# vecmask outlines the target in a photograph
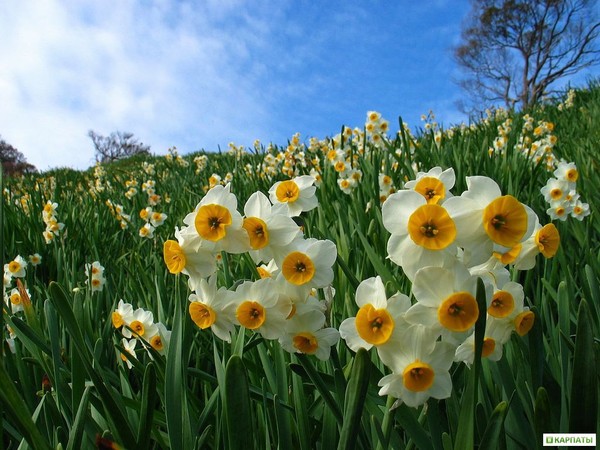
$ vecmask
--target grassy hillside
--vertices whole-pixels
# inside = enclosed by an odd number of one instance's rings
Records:
[[[234,147],[221,154],[203,153],[180,155],[172,148],[167,156],[126,160],[81,172],[65,169],[3,181],[1,256],[5,271],[0,403],[3,415],[4,448],[115,448],[214,448],[408,448],[542,448],[542,433],[597,432],[600,361],[600,250],[599,197],[600,85],[595,81],[588,86],[525,113],[491,112],[476,123],[441,129],[431,115],[419,132],[369,113],[366,122],[329,139],[292,136],[286,146]],[[445,317],[440,305],[431,325],[421,324],[418,313],[401,311],[392,321],[379,303],[359,337],[392,332],[366,353],[339,328],[384,290],[387,298],[400,291],[408,307],[424,301],[425,292],[443,289],[446,269],[459,279],[468,270],[471,293],[479,312],[461,332],[436,323]],[[534,235],[509,239],[516,260],[496,244],[483,265],[476,261],[484,252],[474,244],[495,233],[468,221],[482,194],[476,175],[492,181],[502,193],[529,207],[541,226],[553,224],[561,238],[557,253],[544,257]],[[446,257],[406,240],[399,255],[390,241],[411,204],[426,201],[414,193],[415,181],[429,176],[449,185],[438,202],[456,216],[458,250]],[[284,204],[278,211],[262,205],[278,218],[245,223],[241,236],[254,225],[250,243],[265,240],[280,266],[270,282],[261,280],[268,253],[239,249],[225,215],[230,213],[233,222],[259,214],[245,202],[271,189],[270,202]],[[239,305],[253,296],[290,305],[278,328],[253,327],[240,316]],[[287,209],[297,200],[290,184],[284,201],[272,187],[277,183],[307,175],[299,184],[316,185],[316,207],[294,214]],[[500,321],[490,311],[497,291],[512,290],[516,309]],[[226,204],[214,227],[197,225],[202,205]],[[562,179],[563,195],[550,204],[541,191],[553,179]],[[188,253],[165,257],[165,242],[177,242]],[[417,359],[433,358],[427,366],[403,365],[405,353]],[[290,266],[286,261],[291,251],[311,256]],[[508,215],[501,212],[491,218],[499,234]],[[409,348],[407,343],[423,333],[433,339]],[[421,229],[421,233],[436,240],[441,228]],[[179,231],[188,224],[195,237],[181,238]],[[312,202],[309,188],[300,195],[307,206]],[[442,259],[439,270],[420,269]],[[523,261],[526,247],[532,254],[529,268]],[[227,183],[238,206],[223,192]],[[422,358],[411,351],[432,348]],[[216,316],[230,318],[217,328]],[[398,349],[385,344],[398,339]],[[384,288],[374,287],[378,275]],[[508,331],[498,334],[490,324]]]

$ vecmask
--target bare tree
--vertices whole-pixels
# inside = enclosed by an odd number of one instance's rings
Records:
[[[463,26],[461,42],[454,50],[455,59],[468,75],[459,83],[471,97],[473,106],[479,110],[502,101],[509,109],[520,107],[526,109],[539,102],[543,96],[551,94],[555,82],[600,62],[600,50],[597,45],[597,39],[600,32],[600,23],[597,19],[598,0],[472,0],[472,10]]]
[[[35,166],[27,162],[27,161],[24,155],[14,147],[5,141],[0,137],[0,161],[2,165],[3,172],[8,175],[13,176],[28,173],[35,172],[36,170]]]
[[[88,136],[92,139],[95,149],[95,157],[97,162],[105,163],[140,154],[150,155],[150,146],[145,145],[134,138],[132,133],[119,131],[111,133],[110,136],[103,136],[90,129]]]

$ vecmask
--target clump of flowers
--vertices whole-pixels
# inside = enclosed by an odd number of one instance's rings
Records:
[[[430,398],[442,399],[450,396],[452,388],[450,369],[454,362],[472,363],[475,351],[474,326],[481,314],[487,314],[482,356],[495,361],[501,357],[503,346],[514,332],[523,337],[533,326],[535,315],[525,304],[523,286],[511,280],[509,269],[522,270],[533,267],[536,255],[540,253],[547,258],[554,256],[560,244],[556,227],[541,227],[533,210],[510,195],[503,195],[498,185],[490,178],[479,176],[467,177],[467,190],[460,195],[451,194],[455,181],[454,170],[436,167],[426,172],[419,172],[415,180],[407,181],[403,189],[391,194],[382,207],[383,225],[391,234],[388,243],[388,258],[401,267],[412,284],[411,298],[399,292],[388,297],[382,280],[378,277],[362,280],[356,292],[357,315],[345,320],[340,327],[341,336],[352,350],[376,348],[380,360],[391,371],[379,381],[380,395],[392,395],[412,407],[420,406]],[[477,278],[483,280],[486,311],[481,311],[477,299]]]
[[[154,237],[154,232],[156,228],[163,224],[167,218],[167,214],[156,211],[154,211],[150,205],[144,209],[140,210],[139,216],[146,222],[139,230],[139,236],[150,239]]]
[[[189,166],[189,162],[182,157],[178,152],[177,148],[174,146],[170,148],[169,148],[167,153],[165,157],[168,162],[170,163],[174,162],[181,167],[187,167]]]
[[[557,107],[559,111],[563,111],[563,110],[572,108],[574,106],[574,102],[576,95],[576,93],[574,89],[569,89],[567,93],[567,95],[564,101],[560,102]]]
[[[125,213],[123,205],[113,203],[109,198],[106,203],[111,213],[119,223],[121,229],[125,229],[128,227],[132,220],[130,215]]]
[[[21,255],[17,255],[13,260],[4,265],[3,284],[3,298],[6,305],[10,307],[12,312],[15,313],[23,310],[23,299],[20,291],[18,287],[13,287],[13,279],[20,280],[25,278],[26,274],[27,262]],[[25,289],[24,290],[28,298],[30,298],[29,290]],[[19,282],[17,282],[17,286],[19,286]]]
[[[88,263],[85,264],[85,274],[87,278],[87,283],[91,288],[91,292],[98,292],[102,291],[106,282],[104,275],[104,267],[97,261],[90,264]]]
[[[48,201],[43,209],[43,220],[46,226],[46,228],[43,234],[46,244],[49,244],[54,241],[55,237],[59,236],[64,227],[64,224],[59,222],[57,216],[57,212],[58,204],[50,201]]]
[[[546,212],[550,216],[551,220],[557,220],[564,221],[570,216],[575,218],[580,221],[590,214],[589,205],[581,200],[580,196],[577,192],[576,185],[579,175],[575,163],[569,162],[561,161],[553,173],[554,177],[548,179],[546,185],[541,189],[541,193],[549,206]]]
[[[142,308],[134,309],[132,305],[120,299],[116,308],[112,313],[111,318],[113,326],[116,330],[120,330],[122,337],[122,345],[125,352],[120,355],[122,360],[126,363],[128,368],[132,368],[132,364],[126,353],[129,357],[137,359],[137,355],[135,351],[137,342],[141,342],[143,348],[146,349],[150,357],[153,358],[150,347],[163,356],[167,351],[171,333],[162,323],[154,321],[153,313]]]
[[[189,297],[189,315],[200,330],[211,330],[219,338],[230,343],[234,327],[243,327],[261,335],[265,339],[279,341],[282,347],[288,351],[313,355],[321,359],[328,359],[331,347],[339,341],[339,331],[326,325],[325,303],[316,296],[319,289],[328,287],[333,280],[333,265],[338,254],[332,241],[305,237],[293,218],[317,207],[315,179],[307,174],[275,183],[269,191],[269,197],[260,192],[254,193],[245,204],[243,217],[237,209],[238,200],[230,190],[230,185],[218,185],[210,189],[194,210],[184,218],[184,228],[174,230],[177,241],[169,240],[164,243],[164,259],[168,269],[173,274],[182,273],[188,277],[188,283],[192,292]],[[216,256],[220,252],[235,254],[248,253],[257,265],[258,279],[245,281],[234,288],[217,287]]]

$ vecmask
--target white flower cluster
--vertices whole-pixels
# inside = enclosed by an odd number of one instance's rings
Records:
[[[174,230],[177,241],[169,240],[164,243],[164,257],[168,270],[173,274],[182,273],[189,277],[188,283],[192,293],[189,297],[189,313],[195,324],[202,330],[210,329],[220,339],[230,342],[232,333],[236,326],[247,328],[270,340],[278,340],[283,348],[289,351],[315,355],[319,359],[328,359],[331,347],[340,339],[338,331],[326,326],[325,303],[316,297],[316,289],[329,287],[333,279],[333,265],[337,256],[336,246],[330,241],[304,237],[302,230],[293,219],[304,212],[314,209],[318,203],[314,177],[306,175],[275,183],[269,191],[269,197],[259,191],[252,194],[244,206],[244,217],[237,209],[237,199],[230,189],[230,185],[217,185],[210,189],[194,210],[184,218],[184,228]],[[222,253],[235,254],[248,253],[258,267],[257,271],[261,277],[255,281],[242,281],[236,288],[216,287],[217,258]]]
[[[583,202],[576,190],[576,185],[579,175],[575,163],[569,162],[561,161],[553,173],[554,177],[549,179],[546,184],[541,190],[541,193],[549,204],[549,208],[546,211],[551,220],[557,220],[564,221],[570,216],[575,218],[580,221],[590,214],[589,204]]]
[[[59,236],[64,227],[63,223],[58,222],[57,215],[56,211],[59,204],[48,201],[44,207],[43,212],[43,220],[46,226],[46,228],[43,234],[46,244],[49,244],[54,241],[55,237]]]

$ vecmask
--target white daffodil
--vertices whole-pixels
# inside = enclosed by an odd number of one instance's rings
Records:
[[[524,306],[524,291],[522,286],[515,282],[508,282],[500,290],[496,290],[493,294],[491,302],[488,308],[488,321],[493,323],[499,329],[500,342],[504,343],[509,339],[512,332],[515,331],[522,337],[529,332],[533,325],[535,320],[535,315],[528,307]]]
[[[122,328],[122,333],[125,338],[129,339],[133,337],[140,338],[147,340],[147,336],[153,336],[156,332],[156,325],[153,319],[153,315],[151,311],[147,311],[141,308],[137,308],[129,318],[131,319],[128,323],[124,322],[126,326]]]
[[[243,283],[236,289],[234,297],[234,302],[236,306],[235,313],[235,318],[237,323],[245,328],[253,330],[259,333],[266,339],[278,339],[285,333],[286,321],[292,310],[292,302],[286,296],[280,296],[274,287],[275,280],[268,278],[264,278],[254,282],[248,281]]]
[[[122,345],[126,353],[137,360],[137,356],[135,352],[135,348],[137,344],[137,339],[128,340],[124,338],[122,340]],[[122,361],[126,363],[128,369],[132,369],[133,365],[129,358],[122,352],[120,356]]]
[[[233,300],[231,292],[224,288],[217,289],[216,282],[216,276],[212,276],[207,280],[203,278],[197,279],[190,278],[190,288],[195,292],[189,295],[190,304],[188,308],[190,316],[194,323],[202,330],[209,328],[218,337],[224,341],[231,342],[231,334],[234,329],[234,322],[235,306],[232,302]]]
[[[415,324],[422,324],[449,338],[454,333],[462,333],[469,332],[474,325],[480,313],[476,298],[477,277],[472,276],[465,267],[458,263],[451,268],[429,267],[422,268],[416,273],[412,287],[412,292],[417,302],[409,308],[405,315],[406,320]],[[489,299],[491,295],[491,287],[486,283],[486,292],[490,291]]]
[[[18,254],[17,257],[9,263],[4,265],[4,272],[10,274],[11,277],[17,278],[21,278],[25,276],[26,272],[27,261]]]
[[[532,236],[522,243],[518,253],[512,261],[510,261],[515,269],[520,270],[528,270],[534,267],[536,263],[536,256],[541,253],[547,259],[552,258],[556,253],[560,245],[560,235],[558,230],[554,224],[550,223],[543,226],[537,222],[535,226]]]
[[[319,240],[312,238],[307,239],[297,238],[278,255],[275,255],[277,265],[281,271],[279,277],[283,277],[288,282],[296,286],[301,286],[313,288],[322,288],[328,286],[333,280],[334,275],[332,267],[337,257],[337,249],[334,243],[328,240]]]
[[[330,355],[331,347],[338,343],[340,336],[339,332],[334,328],[324,328],[325,320],[325,316],[321,310],[313,309],[302,314],[296,314],[286,321],[286,326],[285,333],[278,339],[283,349],[291,353],[302,353],[310,355],[314,355],[321,360],[327,360]]]
[[[293,217],[299,216],[303,212],[309,211],[318,206],[318,200],[316,196],[316,186],[314,186],[315,180],[311,175],[302,175],[289,180],[276,182],[269,190],[269,197],[278,212]]]
[[[134,310],[132,305],[120,299],[118,303],[117,308],[113,312],[111,318],[113,326],[117,329],[121,328],[124,324],[129,323],[132,321],[133,314]]]
[[[439,267],[450,264],[456,259],[459,247],[469,242],[472,234],[476,232],[478,224],[473,218],[463,214],[458,218],[454,217],[466,209],[465,201],[459,197],[453,197],[445,201],[443,206],[435,203],[428,203],[426,197],[415,191],[409,190],[403,190],[390,195],[383,205],[382,212],[384,227],[391,233],[387,247],[389,258],[395,263],[402,267],[408,278],[412,280],[417,270],[427,266],[435,266]]]
[[[165,241],[163,247],[163,257],[169,272],[173,274],[182,273],[195,280],[199,280],[203,278],[207,278],[216,272],[216,261],[212,252],[200,246],[201,242],[194,233],[187,233],[176,228],[175,235],[177,241],[171,240]]]
[[[476,231],[472,233],[469,240],[465,242],[465,262],[470,266],[479,264],[487,260],[493,253],[494,243],[508,250],[525,241],[533,232],[537,217],[532,209],[518,201],[515,197],[508,195],[502,195],[499,187],[495,181],[490,178],[482,176],[473,176],[466,179],[468,189],[462,193],[460,197],[468,201],[461,203],[461,209],[455,212],[456,220],[467,219],[478,224]]]
[[[393,336],[398,330],[407,326],[403,316],[410,307],[410,300],[405,294],[397,293],[388,299],[385,291],[385,287],[381,278],[377,276],[362,281],[357,288],[355,297],[356,303],[359,307],[356,317],[351,317],[344,320],[339,327],[341,336],[351,350],[356,351],[361,348],[368,350],[375,346],[382,361],[387,365],[389,361],[389,355],[395,352],[397,345],[394,341]]]
[[[202,247],[214,253],[223,250],[230,253],[244,253],[250,249],[248,235],[242,227],[243,220],[241,215],[237,210],[237,199],[234,194],[230,192],[230,183],[225,186],[218,185],[210,189],[192,213],[188,214],[184,219],[189,231],[194,230],[200,238]]]
[[[449,191],[454,187],[455,181],[455,176],[454,169],[450,168],[442,171],[441,167],[435,167],[426,172],[418,172],[415,180],[411,180],[405,183],[404,188],[414,190],[423,196],[426,200],[428,204],[441,204],[447,199],[453,196]]]
[[[423,404],[431,397],[438,399],[448,398],[451,394],[452,388],[452,382],[449,371],[453,361],[455,350],[453,346],[445,342],[436,341],[436,334],[426,327],[419,325],[413,325],[400,330],[402,346],[398,348],[390,365],[392,373],[383,377],[378,384],[381,388],[379,392],[380,395],[390,395],[401,400],[410,407],[417,407]]]
[[[503,352],[503,345],[505,342],[503,338],[504,331],[499,327],[495,321],[487,321],[485,330],[481,357],[486,358],[492,361],[497,361],[501,359]],[[460,361],[469,365],[473,363],[475,354],[475,336],[473,332],[466,340],[456,348],[455,355],[455,361]]]
[[[274,252],[290,244],[296,237],[300,235],[300,229],[296,223],[287,215],[279,214],[274,211],[268,198],[262,192],[256,192],[250,196],[244,207],[245,216],[242,226],[248,234],[251,249],[250,254],[255,263],[263,262],[267,262],[273,259]]]

